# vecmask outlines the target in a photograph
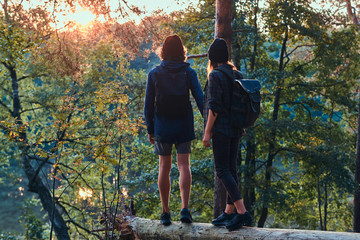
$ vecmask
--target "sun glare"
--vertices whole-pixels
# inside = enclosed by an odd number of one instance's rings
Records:
[[[78,191],[79,198],[83,199],[84,200],[85,200],[92,197],[92,193],[93,193],[91,189],[81,188],[79,188],[79,193]]]
[[[88,10],[83,8],[78,10],[77,10],[73,13],[72,13],[67,16],[67,20],[74,22],[81,25],[86,26],[96,19],[96,18],[97,17]]]

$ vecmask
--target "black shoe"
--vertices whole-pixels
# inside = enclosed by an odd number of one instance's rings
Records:
[[[161,214],[160,223],[165,226],[167,226],[171,224],[171,217],[170,212],[168,213],[164,212],[166,213]]]
[[[211,223],[215,226],[224,226],[230,222],[236,214],[235,213],[231,214],[228,214],[224,212],[222,214],[215,219],[213,219]]]
[[[226,223],[226,228],[230,231],[241,228],[243,226],[251,226],[252,222],[252,218],[248,211],[243,214],[236,214],[231,221],[227,224]]]
[[[192,217],[190,213],[189,209],[183,208],[181,211],[181,217],[180,219],[182,223],[192,223]]]

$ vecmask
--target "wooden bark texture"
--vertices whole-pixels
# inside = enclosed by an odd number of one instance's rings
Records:
[[[159,220],[153,220],[135,217],[129,220],[129,225],[141,240],[186,240],[190,239],[195,240],[230,240],[234,239],[245,240],[311,240],[360,240],[360,233],[354,233],[322,231],[288,229],[261,228],[245,227],[235,231],[230,232],[224,227],[216,227],[207,223],[198,223],[186,224],[178,222],[174,222],[169,226],[165,226],[161,225]]]
[[[216,0],[216,9],[215,30],[214,39],[223,38],[227,42],[229,55],[229,60],[231,60],[232,33],[231,22],[232,22],[232,18],[233,0]],[[225,208],[226,204],[226,190],[220,179],[215,174],[214,179],[214,212],[213,216],[215,218],[220,215]]]

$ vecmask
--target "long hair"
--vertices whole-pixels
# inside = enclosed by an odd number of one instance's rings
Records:
[[[223,64],[226,64],[232,67],[233,70],[237,70],[237,69],[234,64],[230,61],[229,61],[222,63],[218,63],[214,62],[209,59],[207,66],[207,79],[209,79],[209,76],[213,69],[214,69]]]
[[[163,47],[162,46],[159,57],[163,60],[175,61],[186,62],[187,58],[187,50],[184,46],[184,50],[182,54],[180,55],[174,56],[170,54],[170,56],[166,50],[165,52]]]
[[[178,61],[182,62],[186,62],[187,58],[187,50],[185,46],[183,44],[181,38],[177,35],[171,35],[166,38],[161,48],[160,50],[159,48],[158,54],[161,60]]]

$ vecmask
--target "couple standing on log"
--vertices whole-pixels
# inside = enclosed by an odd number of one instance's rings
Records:
[[[158,184],[162,206],[161,223],[166,226],[171,224],[171,218],[169,206],[171,158],[172,148],[174,144],[177,151],[177,163],[180,174],[179,181],[182,203],[182,207],[180,220],[184,223],[192,223],[192,218],[189,208],[189,202],[191,186],[190,156],[191,150],[191,140],[195,139],[193,113],[189,95],[189,89],[204,119],[204,126],[203,145],[208,148],[212,145],[216,174],[224,185],[227,191],[227,203],[224,212],[211,222],[216,226],[225,226],[230,230],[238,229],[245,225],[250,227],[252,219],[245,207],[238,186],[238,180],[236,166],[239,140],[244,133],[244,129],[231,127],[228,112],[230,102],[231,84],[223,72],[228,72],[231,76],[236,68],[229,60],[227,43],[222,39],[215,39],[208,50],[209,61],[207,70],[208,76],[204,95],[196,73],[187,63],[186,50],[179,36],[171,35],[166,38],[160,52],[161,63],[150,72],[148,76],[144,110],[149,140],[154,146],[154,151],[159,157],[159,165]],[[235,71],[238,76],[242,78],[240,71]]]

